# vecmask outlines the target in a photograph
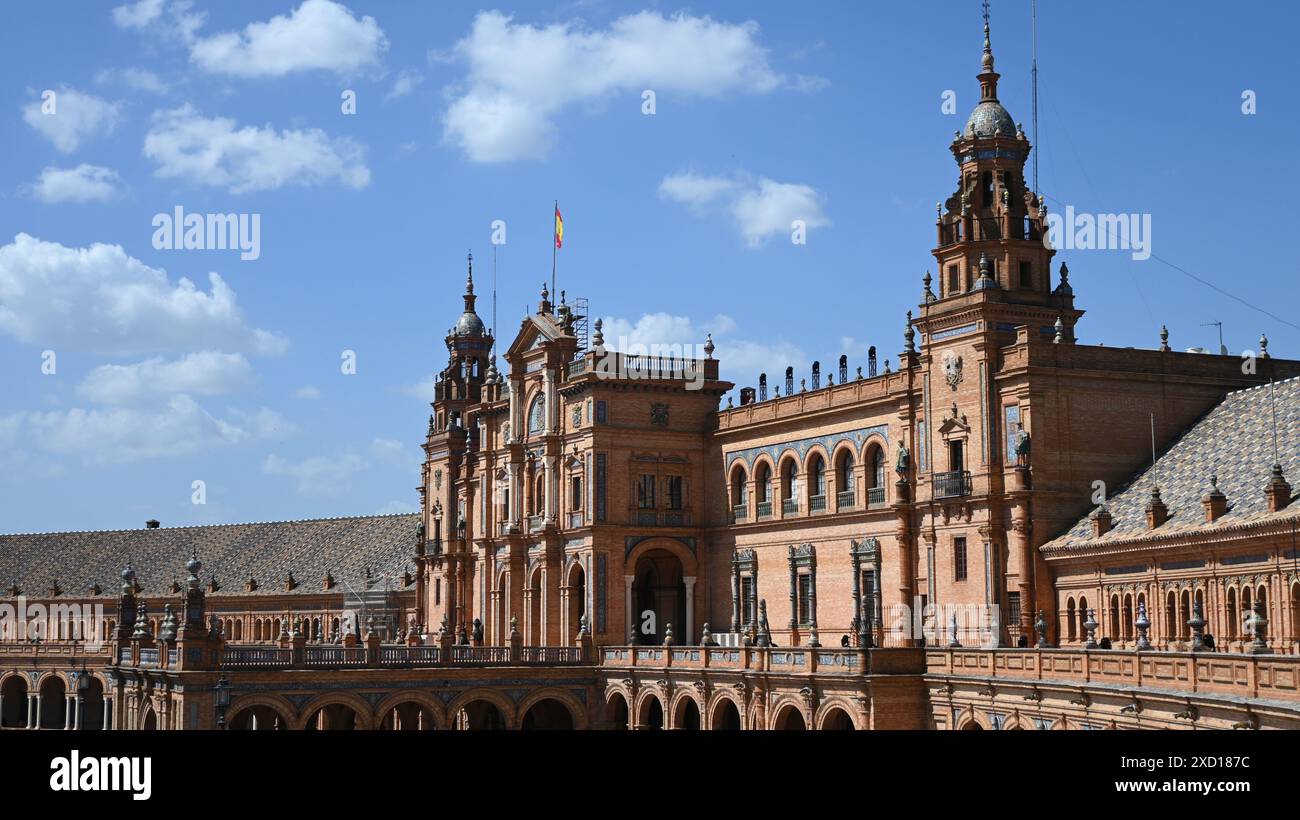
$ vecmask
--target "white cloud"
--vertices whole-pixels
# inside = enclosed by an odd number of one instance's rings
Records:
[[[748,247],[758,247],[774,235],[789,235],[794,220],[802,220],[808,229],[831,225],[823,210],[824,195],[809,185],[777,182],[767,178],[754,179],[743,173],[732,176],[705,176],[688,171],[666,176],[659,186],[659,194],[666,199],[687,205],[694,213],[704,214],[718,207],[729,214]]]
[[[131,67],[104,69],[96,73],[95,81],[99,84],[119,84],[137,90],[157,94],[166,94],[168,90],[168,85],[152,71]]]
[[[419,508],[414,504],[396,500],[392,500],[381,507],[373,514],[378,515],[398,515],[415,513],[419,512]]]
[[[0,247],[0,330],[22,341],[58,351],[64,348],[90,350],[103,355],[222,349],[272,355],[284,352],[288,341],[278,334],[248,326],[235,293],[216,272],[208,273],[210,292],[201,291],[186,277],[173,284],[164,270],[153,268],[126,254],[121,246],[96,243],[88,248],[72,248],[19,233],[12,243]]]
[[[387,39],[374,18],[366,16],[359,19],[344,5],[328,0],[306,0],[288,15],[277,15],[268,21],[251,23],[241,32],[225,32],[198,39],[191,46],[190,59],[206,71],[241,77],[281,76],[298,71],[327,70],[343,74],[378,65],[380,56],[388,47]]]
[[[399,386],[397,389],[399,393],[428,402],[432,402],[435,398],[435,391],[436,387],[434,378],[431,376],[423,380],[412,384]]]
[[[294,463],[272,454],[265,459],[261,469],[267,475],[288,477],[296,480],[299,494],[306,496],[336,497],[344,494],[351,487],[351,479],[369,466],[363,459],[353,454],[345,454],[337,456],[316,456]]]
[[[138,29],[143,28],[159,19],[162,14],[165,0],[138,0],[134,3],[129,3],[116,7],[111,11],[114,22],[119,28],[128,29]]]
[[[252,367],[243,355],[211,351],[189,353],[173,362],[157,357],[127,365],[103,365],[92,371],[77,389],[78,395],[92,402],[104,404],[128,404],[155,397],[180,393],[199,395],[220,395],[239,391],[252,386],[254,379]]]
[[[317,388],[313,386],[303,386],[295,390],[292,394],[294,398],[301,400],[318,400],[321,395],[321,391]]]
[[[33,196],[40,201],[49,204],[66,202],[81,203],[97,201],[102,202],[112,200],[119,192],[117,185],[121,180],[113,169],[83,163],[73,168],[45,167],[32,187]]]
[[[39,98],[28,102],[22,109],[25,122],[54,145],[57,150],[63,153],[73,153],[85,139],[110,134],[119,122],[120,110],[118,105],[66,86],[62,86],[53,92],[52,105],[45,113],[49,103]]]
[[[115,464],[154,458],[181,456],[239,444],[250,439],[257,433],[210,415],[188,395],[173,396],[163,407],[145,409],[124,407],[24,413],[22,417],[26,439],[44,451],[65,455],[74,455],[96,464]]]
[[[371,452],[373,457],[394,466],[412,470],[417,469],[423,461],[423,451],[418,445],[385,438],[375,438],[371,444]]]
[[[312,186],[334,181],[357,190],[369,184],[370,172],[364,161],[364,148],[349,138],[332,139],[320,129],[276,131],[272,126],[237,128],[234,120],[220,117],[205,118],[189,104],[177,109],[156,113],[144,144],[144,155],[157,163],[156,176],[163,178],[179,178],[197,184],[226,187],[232,193],[274,189],[289,185]]]
[[[399,98],[407,95],[424,81],[424,76],[415,71],[407,70],[403,70],[397,77],[391,89],[385,96],[385,101]]]
[[[770,386],[777,384],[787,366],[793,366],[798,372],[810,361],[801,347],[777,337],[757,341],[744,338],[735,320],[721,313],[702,323],[689,317],[661,312],[643,315],[634,321],[618,317],[602,318],[606,348],[627,350],[631,345],[642,345],[652,352],[654,345],[684,345],[683,352],[699,357],[703,356],[700,347],[711,332],[715,345],[714,358],[719,359],[721,377],[741,385],[756,384],[759,373],[767,372]]]
[[[472,161],[494,162],[545,157],[555,138],[554,116],[567,107],[623,94],[634,94],[638,105],[643,89],[694,97],[717,97],[730,93],[768,93],[788,83],[768,65],[767,50],[759,45],[757,23],[732,24],[684,14],[668,17],[648,10],[619,18],[602,30],[589,30],[574,22],[553,24],[543,27],[517,23],[500,11],[479,12],[469,34],[455,45],[453,54],[468,65],[468,75],[447,112],[444,121],[444,139],[459,146]]]

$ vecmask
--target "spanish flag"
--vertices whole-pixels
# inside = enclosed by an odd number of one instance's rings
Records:
[[[555,248],[562,248],[563,240],[563,222],[560,210],[557,203],[555,208],[554,219],[554,230]]]

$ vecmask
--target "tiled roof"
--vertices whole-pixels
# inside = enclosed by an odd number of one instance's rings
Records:
[[[1274,462],[1273,435],[1273,406],[1276,410],[1277,454],[1287,481],[1294,487],[1300,486],[1300,377],[1274,383],[1272,401],[1268,384],[1231,393],[1178,439],[1152,466],[1139,473],[1105,502],[1112,519],[1112,529],[1099,538],[1091,538],[1092,524],[1088,516],[1079,520],[1066,533],[1042,546],[1044,552],[1069,551],[1098,547],[1142,537],[1188,534],[1198,530],[1211,531],[1256,524],[1300,515],[1300,505],[1294,502],[1277,513],[1270,513],[1265,492]],[[1216,476],[1218,489],[1226,495],[1227,512],[1212,524],[1207,524],[1201,499],[1210,488],[1210,476]],[[1161,497],[1169,512],[1169,520],[1154,531],[1147,528],[1145,512],[1154,482],[1159,488]]]
[[[419,514],[408,514],[274,522],[127,530],[0,535],[0,586],[7,590],[13,583],[29,598],[44,598],[56,583],[66,596],[82,596],[95,583],[110,597],[120,592],[122,568],[129,560],[145,595],[167,595],[174,578],[184,582],[186,562],[193,552],[203,564],[201,579],[206,586],[214,575],[221,595],[248,595],[245,584],[251,576],[258,582],[254,595],[283,594],[289,572],[297,583],[294,594],[322,593],[327,571],[340,583],[331,592],[341,594],[345,583],[359,590],[368,568],[373,577],[398,576],[413,566]],[[395,579],[389,588],[401,588]]]

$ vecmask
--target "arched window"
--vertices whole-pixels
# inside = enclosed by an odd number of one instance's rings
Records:
[[[1123,626],[1122,635],[1125,639],[1129,639],[1133,637],[1134,616],[1133,601],[1132,596],[1126,594],[1124,597]]]
[[[1089,617],[1087,600],[1085,596],[1079,599],[1078,620],[1078,633],[1081,639],[1087,636],[1085,624]]]
[[[836,484],[838,497],[837,502],[840,507],[851,507],[857,504],[854,471],[854,460],[852,451],[846,448],[837,455],[836,470]]]
[[[1067,599],[1067,611],[1066,616],[1068,636],[1068,640],[1072,642],[1076,640],[1075,607],[1075,602],[1073,598]]]
[[[784,514],[795,514],[798,510],[798,482],[797,477],[798,469],[797,464],[793,458],[789,458],[781,464],[781,497]]]
[[[1177,628],[1178,623],[1177,618],[1176,593],[1171,590],[1167,595],[1166,599],[1165,614],[1165,635],[1166,639],[1172,641],[1177,639],[1179,632]]]
[[[771,501],[771,470],[767,463],[763,462],[758,465],[756,469],[756,502],[763,503]]]
[[[545,399],[544,395],[538,395],[533,401],[530,406],[528,418],[528,429],[529,433],[540,433],[545,430],[546,422],[546,414]]]
[[[824,497],[824,477],[825,469],[824,460],[820,454],[814,454],[810,460],[808,471],[808,476],[809,498]]]
[[[1112,595],[1110,606],[1110,617],[1109,630],[1110,636],[1115,639],[1119,639],[1122,635],[1122,629],[1120,617],[1120,600],[1118,595]]]
[[[738,464],[733,470],[731,484],[731,495],[733,507],[739,508],[747,506],[748,502],[747,491],[747,475],[743,466]]]

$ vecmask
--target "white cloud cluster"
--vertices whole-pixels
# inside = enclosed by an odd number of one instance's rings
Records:
[[[410,93],[424,81],[424,75],[412,70],[402,70],[398,75],[390,91],[383,98],[388,101],[406,96]]]
[[[152,71],[133,67],[113,68],[103,69],[96,73],[95,79],[97,84],[119,84],[135,90],[161,95],[167,93],[169,89],[168,85]]]
[[[602,30],[589,30],[574,22],[553,24],[543,27],[517,23],[499,11],[478,13],[470,33],[455,45],[453,55],[468,64],[468,72],[444,118],[444,137],[476,162],[494,162],[545,157],[555,138],[554,116],[566,107],[602,99],[617,93],[639,94],[645,89],[694,97],[715,97],[730,93],[767,93],[788,83],[769,66],[767,51],[759,44],[757,23],[732,24],[682,13],[669,17],[648,10],[619,18]]]
[[[319,497],[337,497],[343,495],[351,486],[351,479],[358,473],[370,467],[365,460],[354,454],[343,454],[335,456],[320,456],[310,457],[298,462],[292,462],[272,453],[263,461],[262,470],[266,475],[287,477],[296,480],[296,488],[300,495]]]
[[[377,66],[381,56],[388,48],[387,38],[373,17],[366,16],[359,19],[345,6],[332,0],[307,0],[287,15],[278,15],[265,22],[251,23],[240,32],[230,31],[196,39],[191,46],[190,55],[192,61],[208,72],[247,78],[267,76],[277,77],[300,71],[325,70],[346,74]]]
[[[156,176],[164,178],[177,178],[196,184],[225,187],[233,193],[275,189],[288,185],[312,186],[334,181],[354,189],[364,188],[370,182],[370,172],[364,161],[364,148],[348,138],[332,139],[320,129],[276,131],[273,127],[236,126],[235,120],[221,117],[207,118],[188,104],[177,109],[156,113],[144,143],[144,155],[157,163]]]
[[[209,273],[210,290],[206,293],[185,277],[173,284],[165,271],[151,267],[125,253],[121,246],[96,243],[87,248],[72,248],[19,233],[10,244],[0,246],[0,330],[23,342],[59,351],[65,349],[87,350],[106,355],[204,349],[241,351],[264,355],[282,354],[288,341],[278,334],[248,326],[234,292],[216,272]]]
[[[78,457],[88,462],[101,465],[116,464],[155,458],[182,456],[235,445],[259,437],[267,428],[265,414],[275,415],[270,409],[261,411],[260,428],[241,424],[239,419],[229,420],[213,417],[188,395],[175,395],[159,408],[118,407],[19,413],[9,417],[6,426],[13,426],[24,441],[45,452]]]
[[[235,392],[250,387],[255,381],[251,365],[242,354],[201,350],[170,361],[158,356],[130,365],[103,365],[92,371],[77,389],[79,395],[94,403],[125,405],[172,394],[219,395]]]
[[[83,141],[94,137],[107,135],[115,129],[120,119],[120,107],[115,103],[111,103],[93,95],[63,85],[58,89],[53,89],[53,99],[48,101],[39,97],[28,102],[22,109],[23,119],[32,128],[52,143],[57,150],[65,154],[75,152]]]
[[[119,194],[118,184],[120,179],[116,172],[108,168],[84,163],[72,168],[45,167],[32,187],[32,194],[37,200],[49,204],[68,202],[77,203],[110,201]]]
[[[116,7],[112,11],[112,16],[115,24],[121,29],[141,29],[155,22],[161,17],[166,0],[137,0],[137,2],[129,3]]]
[[[746,174],[730,176],[706,176],[687,171],[665,177],[659,188],[660,195],[666,199],[686,205],[698,214],[705,214],[714,209],[720,209],[728,213],[745,242],[751,248],[760,246],[773,235],[790,234],[794,220],[802,220],[807,229],[829,226],[830,222],[823,210],[824,195],[811,186],[797,183],[782,183],[766,178],[753,179]]]
[[[775,384],[777,377],[788,365],[800,370],[809,360],[801,348],[780,338],[758,341],[746,339],[738,333],[738,325],[731,317],[719,314],[703,324],[689,317],[661,312],[643,315],[634,321],[619,317],[603,318],[603,332],[607,347],[613,349],[634,345],[643,345],[650,350],[655,345],[693,345],[696,351],[710,332],[715,344],[714,357],[720,360],[721,377],[743,384],[756,384],[758,373],[768,373],[770,384]]]

